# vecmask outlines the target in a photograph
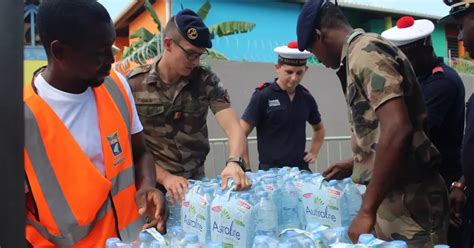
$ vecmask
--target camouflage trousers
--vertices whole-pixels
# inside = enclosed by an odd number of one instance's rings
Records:
[[[378,209],[375,230],[378,237],[384,240],[403,240],[407,242],[410,247],[432,247],[436,244],[447,244],[448,216],[448,193],[442,178],[438,173],[428,173],[420,182],[403,184],[401,183],[391,192],[386,197]]]

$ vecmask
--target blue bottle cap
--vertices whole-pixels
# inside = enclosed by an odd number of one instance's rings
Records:
[[[391,240],[389,248],[390,247],[391,248],[407,248],[408,246],[406,242],[401,240],[394,240],[396,241],[392,241]],[[450,247],[448,246],[447,246],[448,248]]]
[[[330,180],[328,183],[329,186],[336,186],[337,184],[337,180]]]
[[[375,236],[372,234],[366,233],[359,235],[358,243],[365,244],[367,244],[374,239],[375,239]]]
[[[443,244],[439,244],[437,245],[436,245],[432,248],[448,248],[451,246]]]
[[[344,179],[341,181],[345,184],[349,184],[353,183],[352,179],[349,177]]]
[[[268,192],[266,191],[260,191],[258,194],[259,197],[266,197],[264,198],[268,197]]]
[[[215,241],[213,241],[209,243],[206,246],[206,248],[221,248],[223,247],[221,242]]]

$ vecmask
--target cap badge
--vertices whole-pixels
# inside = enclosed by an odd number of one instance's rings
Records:
[[[198,38],[198,34],[197,29],[193,28],[189,28],[187,31],[187,35],[189,39],[194,40]]]

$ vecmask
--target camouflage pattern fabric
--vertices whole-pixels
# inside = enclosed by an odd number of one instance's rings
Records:
[[[373,169],[373,162],[380,133],[379,121],[375,112],[379,106],[392,99],[403,96],[412,125],[415,130],[411,146],[406,159],[406,171],[411,171],[401,176],[406,182],[416,180],[427,171],[436,171],[441,159],[440,154],[424,132],[424,126],[427,116],[427,111],[422,96],[421,89],[410,63],[403,53],[396,47],[387,41],[383,40],[379,35],[371,34],[361,34],[342,49],[349,54],[348,58],[343,57],[344,61],[348,60],[347,75],[347,84],[345,93],[349,111],[349,118],[352,129],[355,135],[354,168],[352,178],[356,183],[366,184],[370,181]]]
[[[438,173],[428,173],[420,183],[402,184],[398,185],[393,191],[389,193],[378,209],[375,230],[378,237],[384,240],[404,240],[408,243],[409,247],[422,247],[431,248],[436,244],[446,244],[447,240],[448,220],[448,200],[446,196],[448,194],[442,178]]]
[[[341,66],[338,75],[343,85],[349,112],[349,118],[353,134],[352,146],[354,159],[354,165],[352,177],[353,181],[362,184],[368,184],[371,180],[380,132],[379,121],[375,111],[382,105],[393,98],[403,97],[414,132],[411,144],[404,159],[403,169],[395,187],[387,196],[378,210],[376,226],[377,233],[380,238],[389,240],[400,239],[408,241],[411,247],[432,247],[433,244],[445,242],[448,222],[448,206],[447,193],[442,179],[437,171],[441,158],[439,153],[427,136],[424,131],[427,112],[422,96],[421,88],[409,61],[403,53],[396,47],[376,34],[366,34],[361,30],[356,30],[347,38],[342,53]]]
[[[206,119],[209,107],[214,114],[219,111],[230,107],[230,100],[227,92],[216,75],[204,67],[196,67],[189,76],[181,79],[178,83],[172,85],[164,83],[160,78],[157,66],[159,59],[152,64],[141,66],[130,71],[127,75],[127,79],[131,87],[140,120],[143,125],[147,146],[152,153],[158,165],[173,174],[182,176],[191,179],[198,179],[204,175],[204,162],[209,151],[208,131]]]

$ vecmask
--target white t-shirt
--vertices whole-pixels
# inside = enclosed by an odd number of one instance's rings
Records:
[[[104,161],[103,157],[96,103],[93,91],[90,87],[84,92],[79,94],[73,94],[61,91],[55,88],[48,83],[40,73],[34,80],[34,84],[37,90],[38,95],[47,103],[61,120],[90,160],[103,175],[105,175]],[[125,78],[119,73],[117,73],[123,86],[126,90],[131,103],[133,114],[133,121],[131,127],[132,135],[144,130],[139,120],[131,90]]]

